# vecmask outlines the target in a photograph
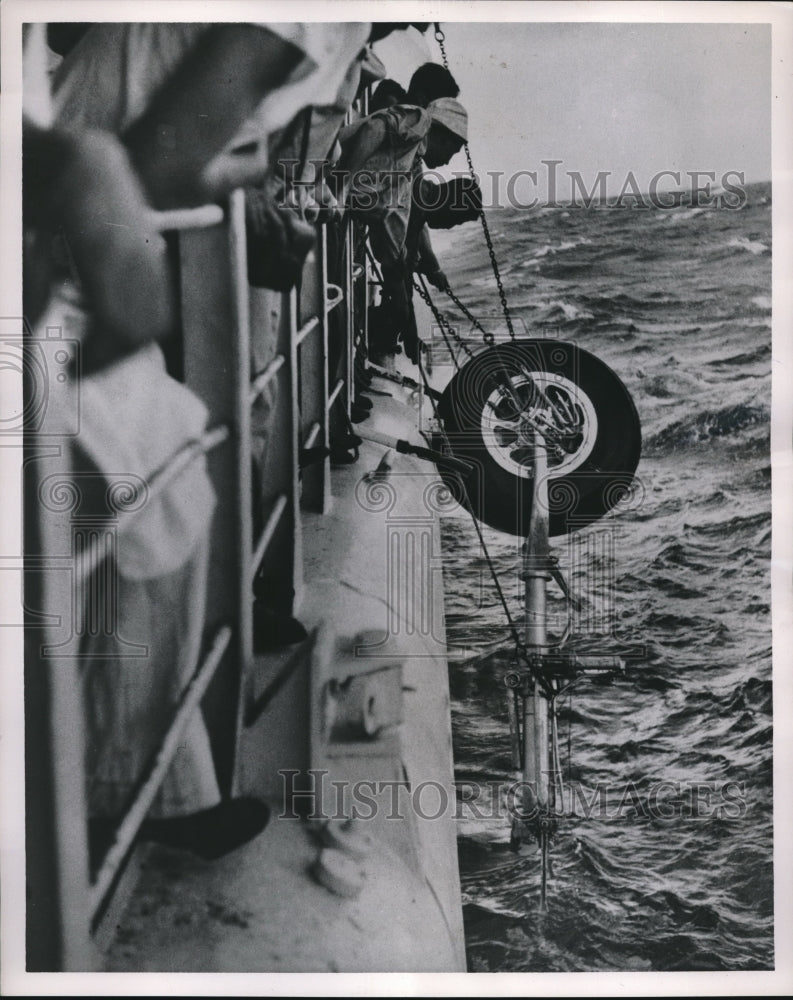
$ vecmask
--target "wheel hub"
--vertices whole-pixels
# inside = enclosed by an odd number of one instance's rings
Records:
[[[586,461],[593,449],[597,435],[598,422],[594,406],[585,393],[564,375],[526,371],[509,377],[509,386],[498,386],[489,394],[481,416],[481,430],[487,449],[502,468],[526,480],[533,475],[533,451],[536,434],[540,434],[547,447],[549,473],[553,478],[573,471]]]

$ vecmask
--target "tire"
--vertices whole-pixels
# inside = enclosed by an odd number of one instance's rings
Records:
[[[597,357],[574,345],[554,340],[522,340],[499,345],[481,352],[457,372],[443,393],[437,409],[454,456],[471,462],[474,471],[463,480],[439,469],[446,485],[459,500],[463,491],[476,518],[501,531],[522,536],[528,533],[533,490],[532,435],[526,421],[527,414],[552,415],[551,423],[557,434],[553,450],[548,453],[549,534],[558,537],[594,522],[629,495],[641,452],[640,420],[630,394],[615,373]],[[541,388],[544,398],[538,397],[533,386]],[[505,375],[511,392],[504,393]]]

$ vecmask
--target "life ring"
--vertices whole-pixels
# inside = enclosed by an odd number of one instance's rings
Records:
[[[629,392],[615,373],[597,357],[573,344],[541,339],[513,341],[489,348],[476,355],[457,372],[444,391],[437,407],[453,455],[470,463],[474,469],[464,479],[439,468],[442,479],[459,500],[463,489],[475,517],[500,531],[526,536],[533,502],[533,442],[537,427],[542,427],[547,446],[549,527],[550,536],[564,535],[598,519],[629,495],[641,452],[640,418]]]

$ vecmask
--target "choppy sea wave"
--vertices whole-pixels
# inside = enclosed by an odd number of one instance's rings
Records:
[[[769,453],[771,261],[770,185],[755,185],[742,211],[711,209],[635,212],[605,209],[493,214],[491,223],[519,336],[558,335],[598,355],[620,375],[634,397],[644,427],[640,502],[593,525],[585,534],[610,541],[599,561],[582,564],[571,541],[555,542],[562,564],[610,634],[574,634],[573,641],[627,650],[627,673],[610,683],[580,682],[563,701],[559,716],[563,771],[572,801],[553,842],[548,914],[538,913],[539,863],[535,848],[511,852],[505,806],[511,771],[503,677],[512,662],[510,646],[451,667],[455,760],[461,800],[459,838],[469,966],[472,970],[521,971],[766,969],[773,966],[771,637],[770,624],[770,460]],[[503,615],[484,572],[473,528],[464,517],[444,523],[444,555],[450,641],[482,652],[504,633]],[[470,224],[442,249],[445,270],[472,310],[499,331],[498,300],[479,230]],[[522,616],[519,540],[487,530],[486,535],[515,617]],[[554,590],[549,605],[552,633],[560,635],[569,616],[565,601]],[[609,807],[591,806],[598,787]],[[436,377],[445,360],[435,357]]]

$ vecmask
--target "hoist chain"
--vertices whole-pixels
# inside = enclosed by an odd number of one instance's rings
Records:
[[[524,415],[527,422],[531,424],[535,432],[541,435],[545,441],[549,453],[560,460],[564,459],[565,453],[560,443],[566,432],[556,428],[540,413],[526,412],[527,406],[539,404],[558,415],[558,410],[543,391],[533,380],[530,372],[524,370],[524,375],[532,389],[532,394],[528,403],[519,398],[512,384],[510,374],[502,362],[499,370],[492,373],[496,379],[503,394],[511,400],[517,414]],[[422,276],[420,284],[413,278],[413,287],[433,313],[455,367],[460,367],[450,347],[449,336],[453,339],[470,361],[475,355],[445,314],[440,310],[430,296]],[[485,331],[480,324],[447,286],[446,292],[483,334],[483,338],[488,346],[493,346],[494,338],[492,334]]]
[[[413,278],[413,287],[432,312],[445,339],[447,332],[458,345],[461,351],[466,355],[469,360],[473,359],[474,353],[468,345],[461,337],[458,331],[451,323],[446,315],[437,306],[426,289]],[[480,330],[482,328],[474,318],[474,322]],[[492,345],[492,340],[487,342]]]
[[[490,232],[483,206],[479,211],[479,216],[497,286],[502,309],[507,328],[511,339],[515,340],[515,333],[497,260]],[[440,23],[436,22],[434,36],[439,46],[444,67],[449,70],[448,60],[445,48],[445,33],[441,30]],[[464,149],[471,179],[477,184],[477,179],[467,139],[464,143]]]
[[[474,328],[481,332],[483,341],[489,346],[493,346],[495,339],[494,335],[484,329],[476,317],[472,314],[468,308],[459,298],[448,284],[443,289],[447,295],[455,304],[471,323]]]
[[[462,506],[469,513],[479,541],[480,547],[488,566],[498,598],[501,604],[514,645],[516,657],[524,662],[534,680],[535,678],[529,656],[529,651],[518,630],[509,608],[507,600],[499,579],[495,563],[488,550],[482,528],[467,497],[466,489],[459,473],[455,473],[455,478],[459,481]],[[453,453],[450,443],[439,414],[437,402],[431,392],[428,378],[419,354],[419,369],[427,397],[430,401],[436,423],[445,449],[449,454]],[[435,313],[436,309],[429,296],[422,296]],[[541,684],[545,678],[536,677]],[[440,320],[438,312],[436,319]]]

